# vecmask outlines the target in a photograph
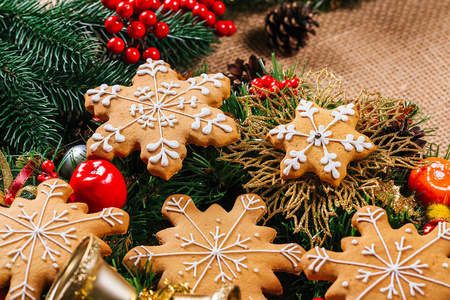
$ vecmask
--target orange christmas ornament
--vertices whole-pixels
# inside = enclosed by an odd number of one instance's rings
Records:
[[[450,205],[450,161],[440,158],[435,157],[425,158],[425,161],[433,161],[430,165],[413,170],[410,175],[408,182],[408,186],[411,191],[415,191],[417,200],[421,202],[425,207],[433,203],[437,203],[446,205]]]

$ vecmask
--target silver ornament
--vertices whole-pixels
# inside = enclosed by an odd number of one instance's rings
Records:
[[[63,179],[70,180],[71,177],[74,171],[78,165],[82,162],[86,160],[86,152],[87,148],[86,145],[76,145],[67,151],[67,152],[64,156],[61,162],[61,167],[59,171],[59,174]]]

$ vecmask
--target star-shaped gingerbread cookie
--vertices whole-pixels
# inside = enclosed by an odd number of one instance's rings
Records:
[[[126,212],[116,208],[106,208],[101,212],[93,214],[87,214],[88,208],[85,203],[66,203],[68,197],[73,191],[69,185],[60,179],[54,179],[41,183],[38,187],[36,200],[31,200],[16,198],[9,208],[0,207],[0,287],[11,285],[6,299],[38,300],[43,289],[51,285],[52,281],[57,277],[58,273],[83,238],[90,233],[100,237],[115,234],[122,234],[126,232],[130,218]],[[106,255],[112,251],[106,244],[102,242],[101,254]]]
[[[153,175],[168,179],[181,169],[183,159],[186,155],[186,144],[220,147],[238,140],[238,135],[234,120],[226,116],[217,108],[222,105],[222,101],[230,96],[230,80],[221,73],[213,75],[202,74],[201,76],[182,80],[177,72],[171,70],[169,65],[160,60],[156,61],[148,59],[146,63],[140,66],[134,78],[130,87],[117,85],[110,87],[104,84],[97,88],[88,90],[85,96],[85,105],[89,112],[93,113],[100,119],[107,122],[99,127],[87,144],[88,151],[87,158],[101,158],[110,160],[116,156],[125,156],[134,150],[140,150],[142,159],[147,165],[149,172]]]
[[[281,178],[286,179],[297,178],[308,172],[314,172],[324,181],[338,187],[347,174],[347,165],[353,160],[365,158],[376,150],[376,146],[364,135],[358,133],[355,129],[359,116],[352,103],[331,110],[323,109],[312,101],[301,100],[295,111],[295,117],[293,121],[285,125],[281,125],[269,131],[267,138],[276,148],[285,149],[287,154],[281,165]]]
[[[262,292],[281,294],[283,288],[273,272],[281,272],[300,273],[299,260],[304,251],[298,244],[271,244],[277,232],[271,228],[254,225],[266,213],[266,206],[259,196],[252,194],[245,194],[238,197],[232,210],[227,212],[217,204],[213,205],[204,212],[199,211],[191,198],[185,195],[174,195],[169,197],[164,204],[162,210],[163,215],[173,223],[176,227],[165,229],[156,234],[162,246],[138,246],[131,250],[124,258],[124,262],[132,270],[138,268],[141,272],[148,266],[153,266],[152,270],[162,274],[162,279],[166,278],[171,282],[188,282],[194,293],[201,294],[212,294],[224,284],[229,282],[241,286],[242,299],[249,300],[266,299]]]

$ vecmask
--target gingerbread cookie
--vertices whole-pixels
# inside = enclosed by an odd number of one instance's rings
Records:
[[[352,220],[353,226],[361,232],[362,237],[348,237],[343,239],[341,243],[343,253],[328,251],[323,248],[316,247],[302,256],[301,263],[308,278],[312,280],[326,280],[334,282],[326,294],[325,299],[368,299],[372,300],[399,299],[450,299],[450,223],[440,222],[437,228],[427,235],[423,236],[419,235],[413,224],[408,224],[397,230],[392,229],[389,224],[386,212],[381,208],[374,206],[365,206],[357,211]]]
[[[186,156],[186,144],[220,147],[238,140],[238,135],[234,120],[226,116],[217,108],[222,105],[222,101],[230,96],[230,80],[220,73],[213,75],[203,74],[199,77],[190,78],[186,80],[180,80],[179,74],[170,69],[169,65],[160,60],[156,61],[148,59],[146,63],[140,66],[134,78],[130,87],[115,85],[111,87],[104,84],[98,88],[88,90],[85,96],[85,105],[88,110],[106,123],[99,127],[87,144],[88,151],[87,158],[101,158],[110,160],[117,156],[125,156],[134,150],[140,150],[142,159],[147,165],[149,172],[153,175],[168,179],[182,168],[182,159]]]
[[[68,197],[73,191],[69,185],[60,179],[53,179],[38,185],[36,200],[17,198],[9,208],[0,207],[0,287],[10,286],[7,299],[35,300],[40,298],[40,294],[45,287],[50,285],[57,276],[60,269],[69,258],[76,247],[87,234],[92,233],[99,237],[115,234],[122,234],[126,232],[128,226],[129,218],[127,213],[117,208],[108,208],[99,213],[87,214],[88,208],[85,203],[66,203]],[[102,242],[102,254],[107,255],[112,251],[106,244]]]
[[[198,211],[192,199],[185,195],[172,195],[165,202],[162,209],[162,214],[176,226],[156,233],[162,246],[139,246],[134,248],[125,256],[124,261],[131,270],[138,269],[143,272],[146,265],[153,267],[152,271],[162,273],[162,278],[168,278],[170,282],[188,282],[194,293],[202,294],[212,294],[225,283],[232,283],[238,285],[242,292],[242,299],[266,299],[262,292],[281,294],[283,288],[273,272],[287,272],[299,274],[301,270],[299,265],[300,257],[305,251],[297,244],[289,244],[277,245],[271,243],[276,235],[276,231],[271,228],[254,225],[266,213],[266,206],[259,196],[252,194],[246,194],[238,197],[233,208],[229,213],[217,204],[213,205],[204,212]]]
[[[312,101],[301,100],[295,111],[296,116],[292,122],[285,125],[281,125],[269,131],[267,138],[276,148],[285,149],[287,154],[281,165],[281,178],[286,179],[297,178],[308,172],[314,172],[324,181],[338,187],[347,174],[347,165],[352,160],[365,158],[376,150],[376,146],[364,135],[358,133],[355,128],[359,118],[352,103],[331,110],[323,109]]]

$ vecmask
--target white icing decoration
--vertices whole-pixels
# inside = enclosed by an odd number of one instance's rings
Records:
[[[76,210],[77,208],[77,206],[76,205],[72,205],[71,208],[71,209]]]
[[[45,182],[41,184],[45,187],[40,192],[46,195],[41,212],[34,211],[30,216],[24,208],[20,208],[20,214],[14,217],[0,211],[0,215],[8,219],[16,225],[23,227],[19,229],[14,229],[7,223],[2,224],[6,229],[0,230],[0,236],[4,242],[0,243],[0,247],[16,244],[15,249],[10,251],[5,255],[10,257],[11,261],[4,266],[8,269],[20,259],[26,264],[23,281],[19,284],[10,288],[10,299],[28,299],[37,300],[31,293],[35,289],[29,284],[30,270],[33,259],[41,259],[45,262],[51,262],[54,268],[58,268],[57,259],[63,250],[71,254],[72,250],[66,246],[71,245],[71,240],[79,241],[77,235],[75,235],[76,229],[73,224],[99,219],[103,220],[112,226],[124,223],[115,216],[122,216],[123,213],[112,212],[113,208],[103,210],[101,214],[97,216],[88,216],[83,219],[72,221],[68,219],[69,210],[64,210],[60,212],[53,210],[47,210],[48,203],[53,196],[62,196],[62,192],[55,192],[55,189],[68,186],[63,181],[55,180],[51,185]],[[38,245],[45,250],[41,256],[36,256],[34,251]],[[44,215],[54,216],[44,224]]]
[[[253,235],[257,238],[260,236],[258,235],[260,234],[256,233]]]
[[[448,263],[443,263],[442,266],[443,268],[447,269],[448,267]]]
[[[228,133],[232,131],[232,127],[222,123],[227,120],[225,114],[219,113],[215,116],[210,108],[204,106],[196,96],[192,96],[187,100],[185,94],[193,90],[199,90],[202,95],[210,95],[210,90],[203,85],[211,82],[215,88],[220,88],[223,84],[217,79],[224,79],[223,74],[219,73],[210,77],[206,74],[201,74],[202,80],[198,83],[196,78],[190,78],[186,81],[191,85],[180,92],[180,85],[171,81],[158,83],[157,72],[167,73],[168,69],[162,60],[154,61],[147,58],[147,62],[138,68],[137,75],[152,77],[154,86],[137,87],[135,92],[129,98],[116,93],[120,90],[120,86],[113,86],[110,93],[106,84],[102,84],[99,90],[92,89],[87,91],[87,95],[94,95],[91,100],[95,103],[99,102],[102,97],[107,97],[101,102],[105,107],[109,106],[111,99],[116,98],[130,102],[129,112],[133,120],[122,126],[115,127],[108,123],[102,128],[107,132],[105,136],[97,132],[91,137],[95,142],[90,146],[90,150],[94,152],[102,145],[102,149],[106,152],[111,152],[114,148],[111,144],[124,142],[126,138],[122,131],[137,122],[143,130],[156,130],[151,135],[160,139],[146,145],[146,150],[152,154],[148,159],[153,165],[159,162],[163,168],[170,164],[169,158],[175,160],[180,158],[179,154],[171,149],[179,149],[180,145],[178,141],[164,139],[164,129],[176,127],[180,119],[185,121],[192,120],[190,126],[192,130],[198,130],[203,126],[201,132],[206,135],[212,134],[213,126]],[[186,106],[193,108],[186,112]],[[114,141],[110,140],[114,135]]]
[[[19,208],[20,207],[23,207],[23,203],[18,203]]]
[[[346,288],[347,286],[348,288],[349,284],[347,281],[343,281],[342,283],[342,287]]]
[[[355,239],[353,239],[352,242],[353,245],[357,245],[358,243],[359,242]]]
[[[355,278],[360,280],[364,283],[368,283],[371,278],[371,284],[355,299],[358,300],[362,299],[380,282],[389,277],[389,285],[385,287],[381,287],[379,291],[386,294],[386,299],[392,299],[394,295],[401,295],[404,300],[408,291],[403,291],[403,285],[409,286],[409,295],[413,297],[418,293],[423,296],[426,293],[421,289],[426,286],[425,282],[433,283],[439,285],[450,288],[450,284],[427,276],[422,274],[428,269],[428,264],[422,262],[418,259],[412,262],[411,261],[416,255],[428,248],[440,239],[450,240],[450,228],[446,222],[439,222],[438,227],[438,233],[437,237],[402,259],[402,255],[405,250],[413,250],[412,245],[405,245],[405,237],[401,237],[400,242],[395,242],[396,249],[391,252],[388,248],[378,226],[377,220],[386,213],[381,209],[377,209],[373,212],[367,207],[367,213],[358,213],[358,217],[357,222],[368,222],[373,225],[383,246],[377,249],[373,243],[370,247],[366,246],[362,252],[363,255],[373,256],[381,262],[381,266],[358,262],[338,260],[330,258],[328,254],[324,248],[315,247],[316,255],[307,255],[308,259],[314,259],[313,263],[309,266],[309,270],[319,271],[323,264],[329,262],[360,267],[357,272],[361,275],[356,275]],[[379,277],[373,283],[372,277]],[[381,248],[383,255],[378,254]],[[418,282],[420,280],[424,282]]]
[[[154,253],[144,246],[140,246],[140,249],[134,248],[135,254],[128,259],[138,265],[142,258],[149,260],[155,257],[174,256],[186,256],[189,260],[194,255],[202,255],[205,257],[194,261],[184,261],[185,271],[192,272],[193,277],[198,278],[197,282],[191,288],[194,293],[197,287],[214,261],[218,267],[219,271],[218,275],[214,278],[215,282],[219,282],[224,283],[238,277],[237,273],[241,272],[242,268],[247,269],[246,258],[245,254],[256,253],[278,253],[282,255],[291,262],[294,267],[297,267],[302,253],[297,245],[292,243],[287,245],[280,250],[255,249],[251,249],[245,244],[252,239],[249,237],[245,237],[247,233],[238,234],[235,241],[229,241],[230,236],[248,211],[264,209],[266,207],[260,205],[261,200],[254,196],[244,195],[239,197],[244,209],[228,232],[221,232],[220,226],[215,226],[215,232],[211,231],[207,233],[203,233],[186,211],[187,206],[192,203],[192,199],[188,199],[183,206],[182,204],[183,196],[177,200],[174,196],[165,206],[165,210],[171,212],[179,213],[185,216],[189,221],[194,229],[200,236],[200,241],[191,233],[186,237],[180,239],[184,242],[179,245],[187,250],[183,251],[170,253]],[[253,270],[257,272],[258,268]]]
[[[291,171],[300,169],[300,164],[307,161],[306,151],[313,146],[323,148],[324,155],[320,161],[324,166],[324,171],[331,174],[334,179],[340,178],[340,173],[337,169],[341,167],[341,161],[334,161],[338,159],[337,154],[328,152],[327,145],[331,142],[337,142],[342,144],[347,151],[351,151],[355,149],[357,152],[361,152],[365,149],[372,149],[373,145],[369,142],[365,142],[365,137],[361,135],[356,139],[352,134],[348,134],[345,139],[337,139],[331,138],[333,133],[329,128],[339,121],[345,122],[348,121],[348,117],[355,114],[353,103],[343,106],[337,107],[337,110],[332,110],[331,115],[335,118],[327,125],[316,125],[313,115],[319,111],[316,107],[312,107],[313,102],[302,99],[297,107],[301,117],[309,118],[314,129],[308,133],[297,131],[294,124],[286,125],[281,125],[269,131],[269,135],[275,135],[278,140],[284,139],[290,141],[293,136],[305,137],[309,145],[300,151],[292,150],[289,153],[290,158],[284,160],[285,168],[281,171],[287,176]]]
[[[182,273],[184,272],[180,271],[177,273],[181,276],[184,274]]]
[[[407,233],[411,233],[411,229],[410,228],[406,228],[405,231]]]
[[[259,271],[256,267],[253,271],[256,273],[260,272]]]
[[[220,222],[220,219],[216,219],[216,222]]]

